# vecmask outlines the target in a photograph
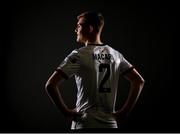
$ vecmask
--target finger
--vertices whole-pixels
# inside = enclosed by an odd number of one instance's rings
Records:
[[[75,115],[72,119],[73,121],[77,121],[81,120],[81,116],[79,115]]]
[[[79,112],[76,113],[80,116],[83,116],[83,113]]]
[[[83,113],[79,112],[74,112],[74,115],[77,116],[83,116]]]
[[[78,121],[82,119],[83,115],[83,113],[77,112],[76,113],[73,117],[74,122],[75,121]]]
[[[67,119],[70,123],[73,119],[73,117],[72,116],[68,116]]]

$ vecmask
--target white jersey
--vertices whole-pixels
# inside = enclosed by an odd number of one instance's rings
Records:
[[[115,106],[119,75],[125,73],[133,67],[123,56],[123,55],[114,49],[107,45],[95,45],[91,44],[91,45],[86,46],[79,49],[73,50],[64,60],[57,69],[60,69],[63,74],[64,78],[69,78],[75,76],[77,87],[77,97],[76,108],[77,112],[81,112],[84,113],[82,117],[76,121],[73,121],[72,124],[71,129],[90,128],[117,128],[117,122],[113,117],[111,113],[115,112]]]

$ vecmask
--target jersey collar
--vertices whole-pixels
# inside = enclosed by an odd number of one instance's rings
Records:
[[[105,46],[105,44],[88,44],[87,47],[88,45],[97,46]]]

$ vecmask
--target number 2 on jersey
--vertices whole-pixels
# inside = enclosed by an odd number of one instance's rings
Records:
[[[99,67],[99,72],[102,72],[104,68],[105,69],[107,70],[105,75],[100,83],[99,90],[100,93],[110,93],[111,91],[111,89],[106,87],[104,87],[104,85],[110,76],[110,65],[108,64],[100,64]]]

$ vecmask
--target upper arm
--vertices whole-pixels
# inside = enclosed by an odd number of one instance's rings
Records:
[[[121,53],[120,56],[121,61],[119,66],[120,72],[120,74],[124,76],[126,79],[132,83],[138,84],[140,83],[144,83],[144,79],[143,78],[134,67],[134,66],[125,59]]]
[[[78,51],[75,50],[71,52],[61,63],[50,77],[47,82],[46,85],[46,87],[50,85],[50,86],[57,87],[58,84],[65,79],[67,79],[74,75],[79,69],[80,66],[79,61]]]
[[[132,83],[144,83],[144,79],[143,78],[138,72],[138,71],[134,68],[132,69],[128,72],[125,74],[124,75],[125,78]]]
[[[67,75],[59,68],[57,68],[49,78],[47,82],[46,83],[46,88],[49,86],[58,87],[56,86],[64,80],[64,79],[68,79]]]

